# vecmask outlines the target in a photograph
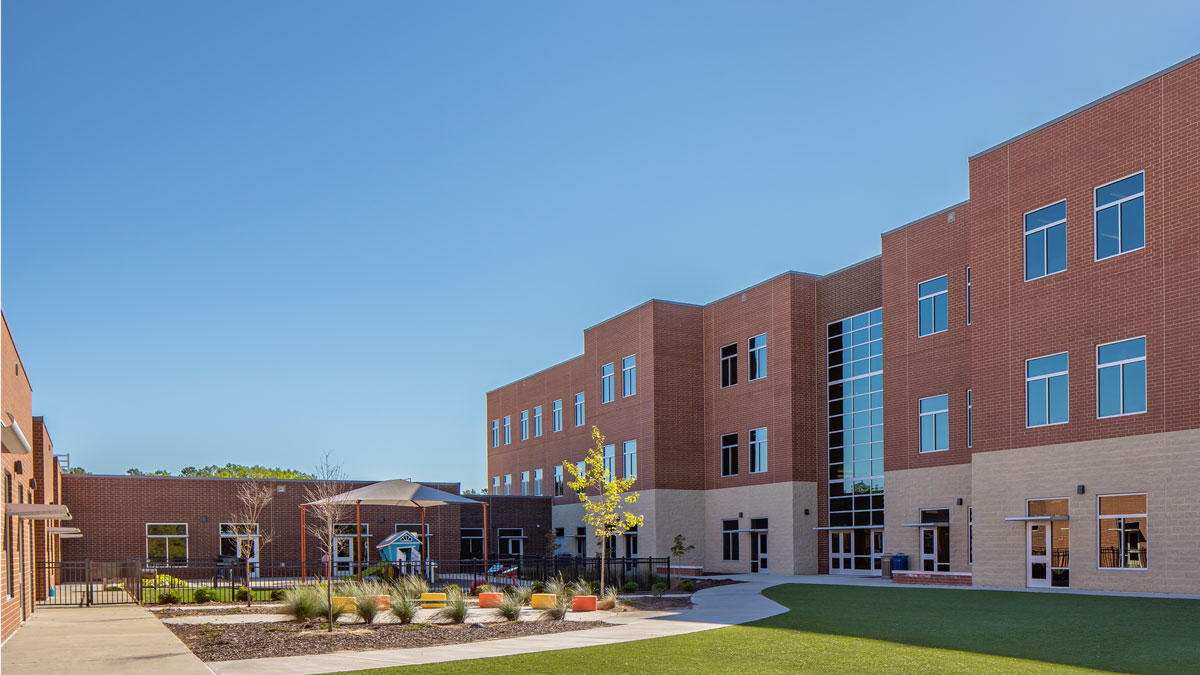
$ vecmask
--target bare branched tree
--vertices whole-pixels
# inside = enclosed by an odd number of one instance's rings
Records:
[[[260,558],[263,548],[273,539],[274,535],[264,517],[267,509],[273,501],[275,492],[273,486],[267,482],[249,480],[239,485],[236,493],[237,505],[230,517],[230,525],[236,537],[237,554],[244,562],[247,593],[247,608],[252,605],[253,592],[251,584],[251,572],[254,549],[257,544]]]
[[[315,469],[316,478],[305,490],[305,501],[309,516],[306,522],[307,533],[317,540],[325,564],[328,617],[328,630],[333,631],[333,606],[332,601],[333,559],[336,551],[337,539],[335,535],[335,524],[347,519],[351,509],[351,503],[332,499],[348,489],[341,465],[332,463],[328,452]]]

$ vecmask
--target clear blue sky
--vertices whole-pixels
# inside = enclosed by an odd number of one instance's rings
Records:
[[[789,269],[823,273],[878,253],[880,232],[965,199],[968,156],[1183,59],[1200,50],[1200,9],[1193,3],[915,3],[679,2],[557,3],[41,2],[23,0],[3,4],[3,305],[34,386],[34,412],[45,416],[57,448],[94,473],[239,461],[310,469],[327,449],[355,477],[485,482],[485,391],[580,353],[583,328],[651,297],[704,303]]]

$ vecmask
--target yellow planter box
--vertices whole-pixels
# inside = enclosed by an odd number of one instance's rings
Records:
[[[532,595],[531,606],[534,609],[549,609],[555,604],[557,597],[555,594],[543,593],[536,593]]]
[[[429,593],[423,593],[420,598],[422,608],[430,609],[433,608],[444,608],[446,601],[446,594],[441,592],[433,592]]]
[[[355,599],[353,597],[345,596],[333,596],[333,605],[335,609],[341,609],[348,613],[354,613],[356,609]]]

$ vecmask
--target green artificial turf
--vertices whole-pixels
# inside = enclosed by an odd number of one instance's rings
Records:
[[[810,585],[786,585],[767,589],[764,595],[790,608],[790,612],[749,624],[678,636],[610,645],[485,659],[359,671],[355,675],[399,674],[403,672],[517,674],[574,672],[719,673],[818,672],[968,673],[987,672],[1023,673],[1104,671],[1138,673],[1200,673],[1200,601],[1190,600],[1015,592]]]

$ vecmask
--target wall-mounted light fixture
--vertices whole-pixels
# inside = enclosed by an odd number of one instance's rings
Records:
[[[207,516],[205,515],[204,514],[201,518],[201,522],[207,522],[208,520]]]
[[[1085,494],[1085,485],[1081,484],[1077,485],[1077,494]]]
[[[805,516],[810,514],[810,510],[807,508],[805,508],[803,512]]]
[[[957,498],[956,503],[956,504],[960,506],[963,505],[963,499],[961,498]]]

